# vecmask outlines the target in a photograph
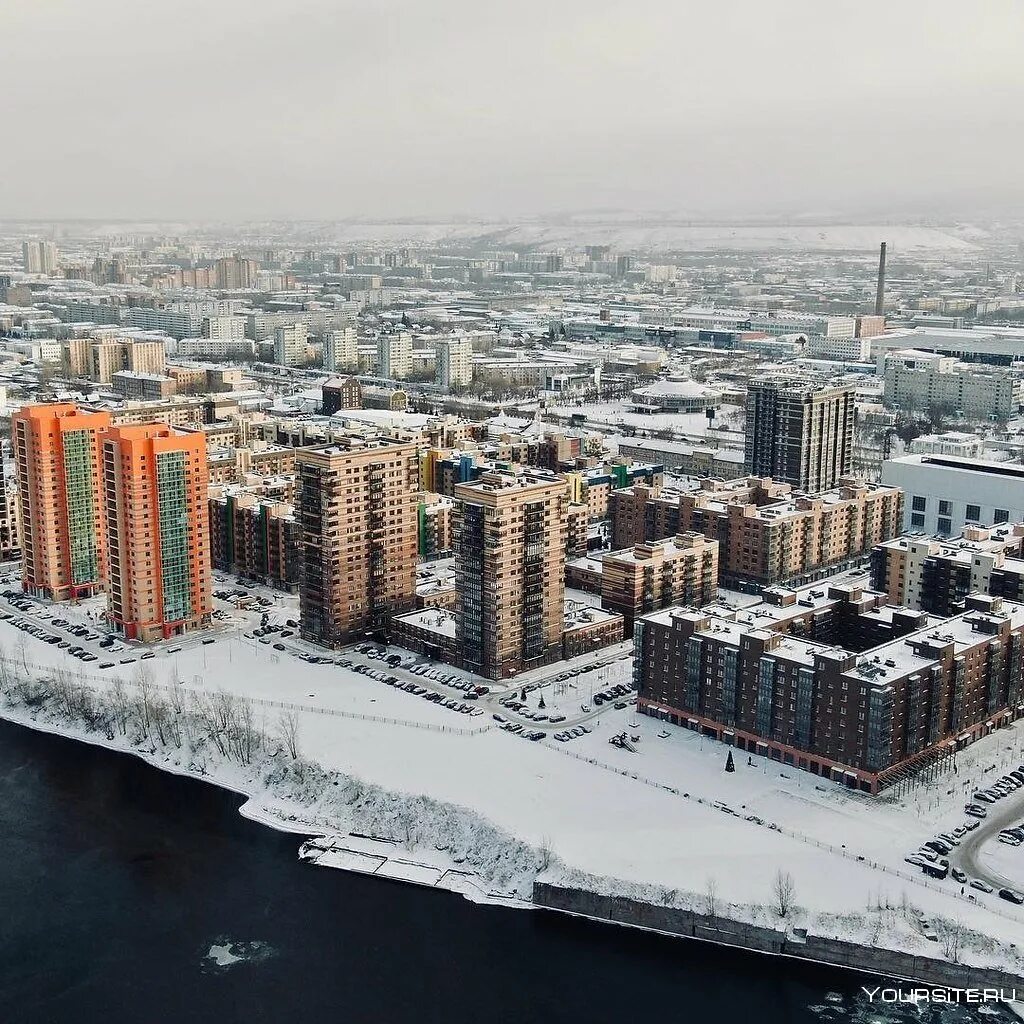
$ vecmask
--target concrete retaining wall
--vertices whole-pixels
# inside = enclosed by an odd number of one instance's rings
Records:
[[[533,895],[536,905],[598,920],[767,953],[818,962],[886,977],[905,979],[927,985],[954,988],[987,988],[1016,989],[1024,998],[1024,978],[1000,970],[982,969],[821,936],[809,935],[803,940],[787,935],[787,931],[700,914],[693,911],[645,903],[622,897],[609,896],[536,881]]]

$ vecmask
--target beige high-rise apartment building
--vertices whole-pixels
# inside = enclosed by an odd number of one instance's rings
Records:
[[[226,290],[255,288],[257,276],[259,272],[259,264],[254,260],[246,259],[236,255],[217,259],[214,265],[216,288]]]
[[[303,321],[279,326],[274,329],[274,358],[276,363],[283,366],[296,367],[305,365],[308,335],[308,327]]]
[[[456,505],[453,530],[456,555],[457,618],[456,633],[464,668],[493,679],[500,679],[560,657],[564,617],[564,578],[567,492],[564,478],[537,471],[519,474],[491,470],[472,483],[458,484],[454,490]]]
[[[25,272],[30,273],[50,275],[54,273],[58,266],[58,252],[54,242],[44,241],[26,241],[22,243],[23,268]]]
[[[353,438],[327,445],[300,449],[296,454],[295,466],[299,484],[296,506],[302,549],[302,568],[300,588],[301,635],[307,639],[329,647],[339,646],[371,633],[385,634],[392,614],[411,609],[414,605],[417,561],[418,463],[416,448],[413,444],[365,441]]]
[[[472,382],[472,344],[470,339],[463,335],[451,335],[439,340],[436,347],[436,383],[446,388],[465,386]]]
[[[351,370],[358,369],[359,360],[357,331],[355,326],[345,326],[329,331],[324,335],[323,364],[324,369],[330,372],[341,370]]]
[[[69,376],[88,378],[99,383],[111,383],[115,373],[126,370],[138,373],[163,375],[166,367],[166,350],[163,342],[158,340],[123,338],[106,336],[99,338],[77,338],[66,341],[62,347],[62,369]]]

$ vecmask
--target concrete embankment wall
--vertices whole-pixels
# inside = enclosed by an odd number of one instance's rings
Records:
[[[534,884],[534,901],[538,906],[609,922],[771,954],[818,962],[886,977],[905,979],[931,986],[954,988],[987,988],[1016,989],[1024,998],[1024,978],[999,970],[975,968],[822,936],[807,935],[806,940],[797,940],[780,930],[701,914],[690,910],[667,907],[540,882]]]

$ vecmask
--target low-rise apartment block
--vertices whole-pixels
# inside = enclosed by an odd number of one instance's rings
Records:
[[[626,636],[631,636],[636,618],[657,609],[679,604],[698,608],[712,602],[717,595],[718,573],[718,541],[707,539],[700,533],[685,533],[671,539],[638,544],[634,548],[605,555],[602,560],[601,585],[602,607],[623,616]]]
[[[843,594],[849,621],[872,620],[887,626],[891,638],[860,651],[839,642],[822,643],[778,631],[759,609],[666,609],[638,620],[634,636],[638,711],[699,731],[745,751],[873,793],[924,766],[951,759],[956,750],[1020,716],[1024,662],[1024,606],[998,598],[972,595],[963,614],[947,619],[928,618],[913,629],[913,613],[885,612],[871,595],[854,588]]]

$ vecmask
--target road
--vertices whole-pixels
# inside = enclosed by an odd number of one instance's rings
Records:
[[[950,865],[959,868],[972,878],[979,878],[998,888],[1024,889],[1022,878],[1024,871],[1016,880],[1007,878],[988,868],[980,858],[981,849],[987,841],[998,842],[997,835],[1002,829],[1015,825],[1024,819],[1024,788],[1020,788],[994,804],[985,805],[990,815],[983,821],[979,828],[968,834],[949,855]],[[1021,854],[1024,861],[1024,849]]]

